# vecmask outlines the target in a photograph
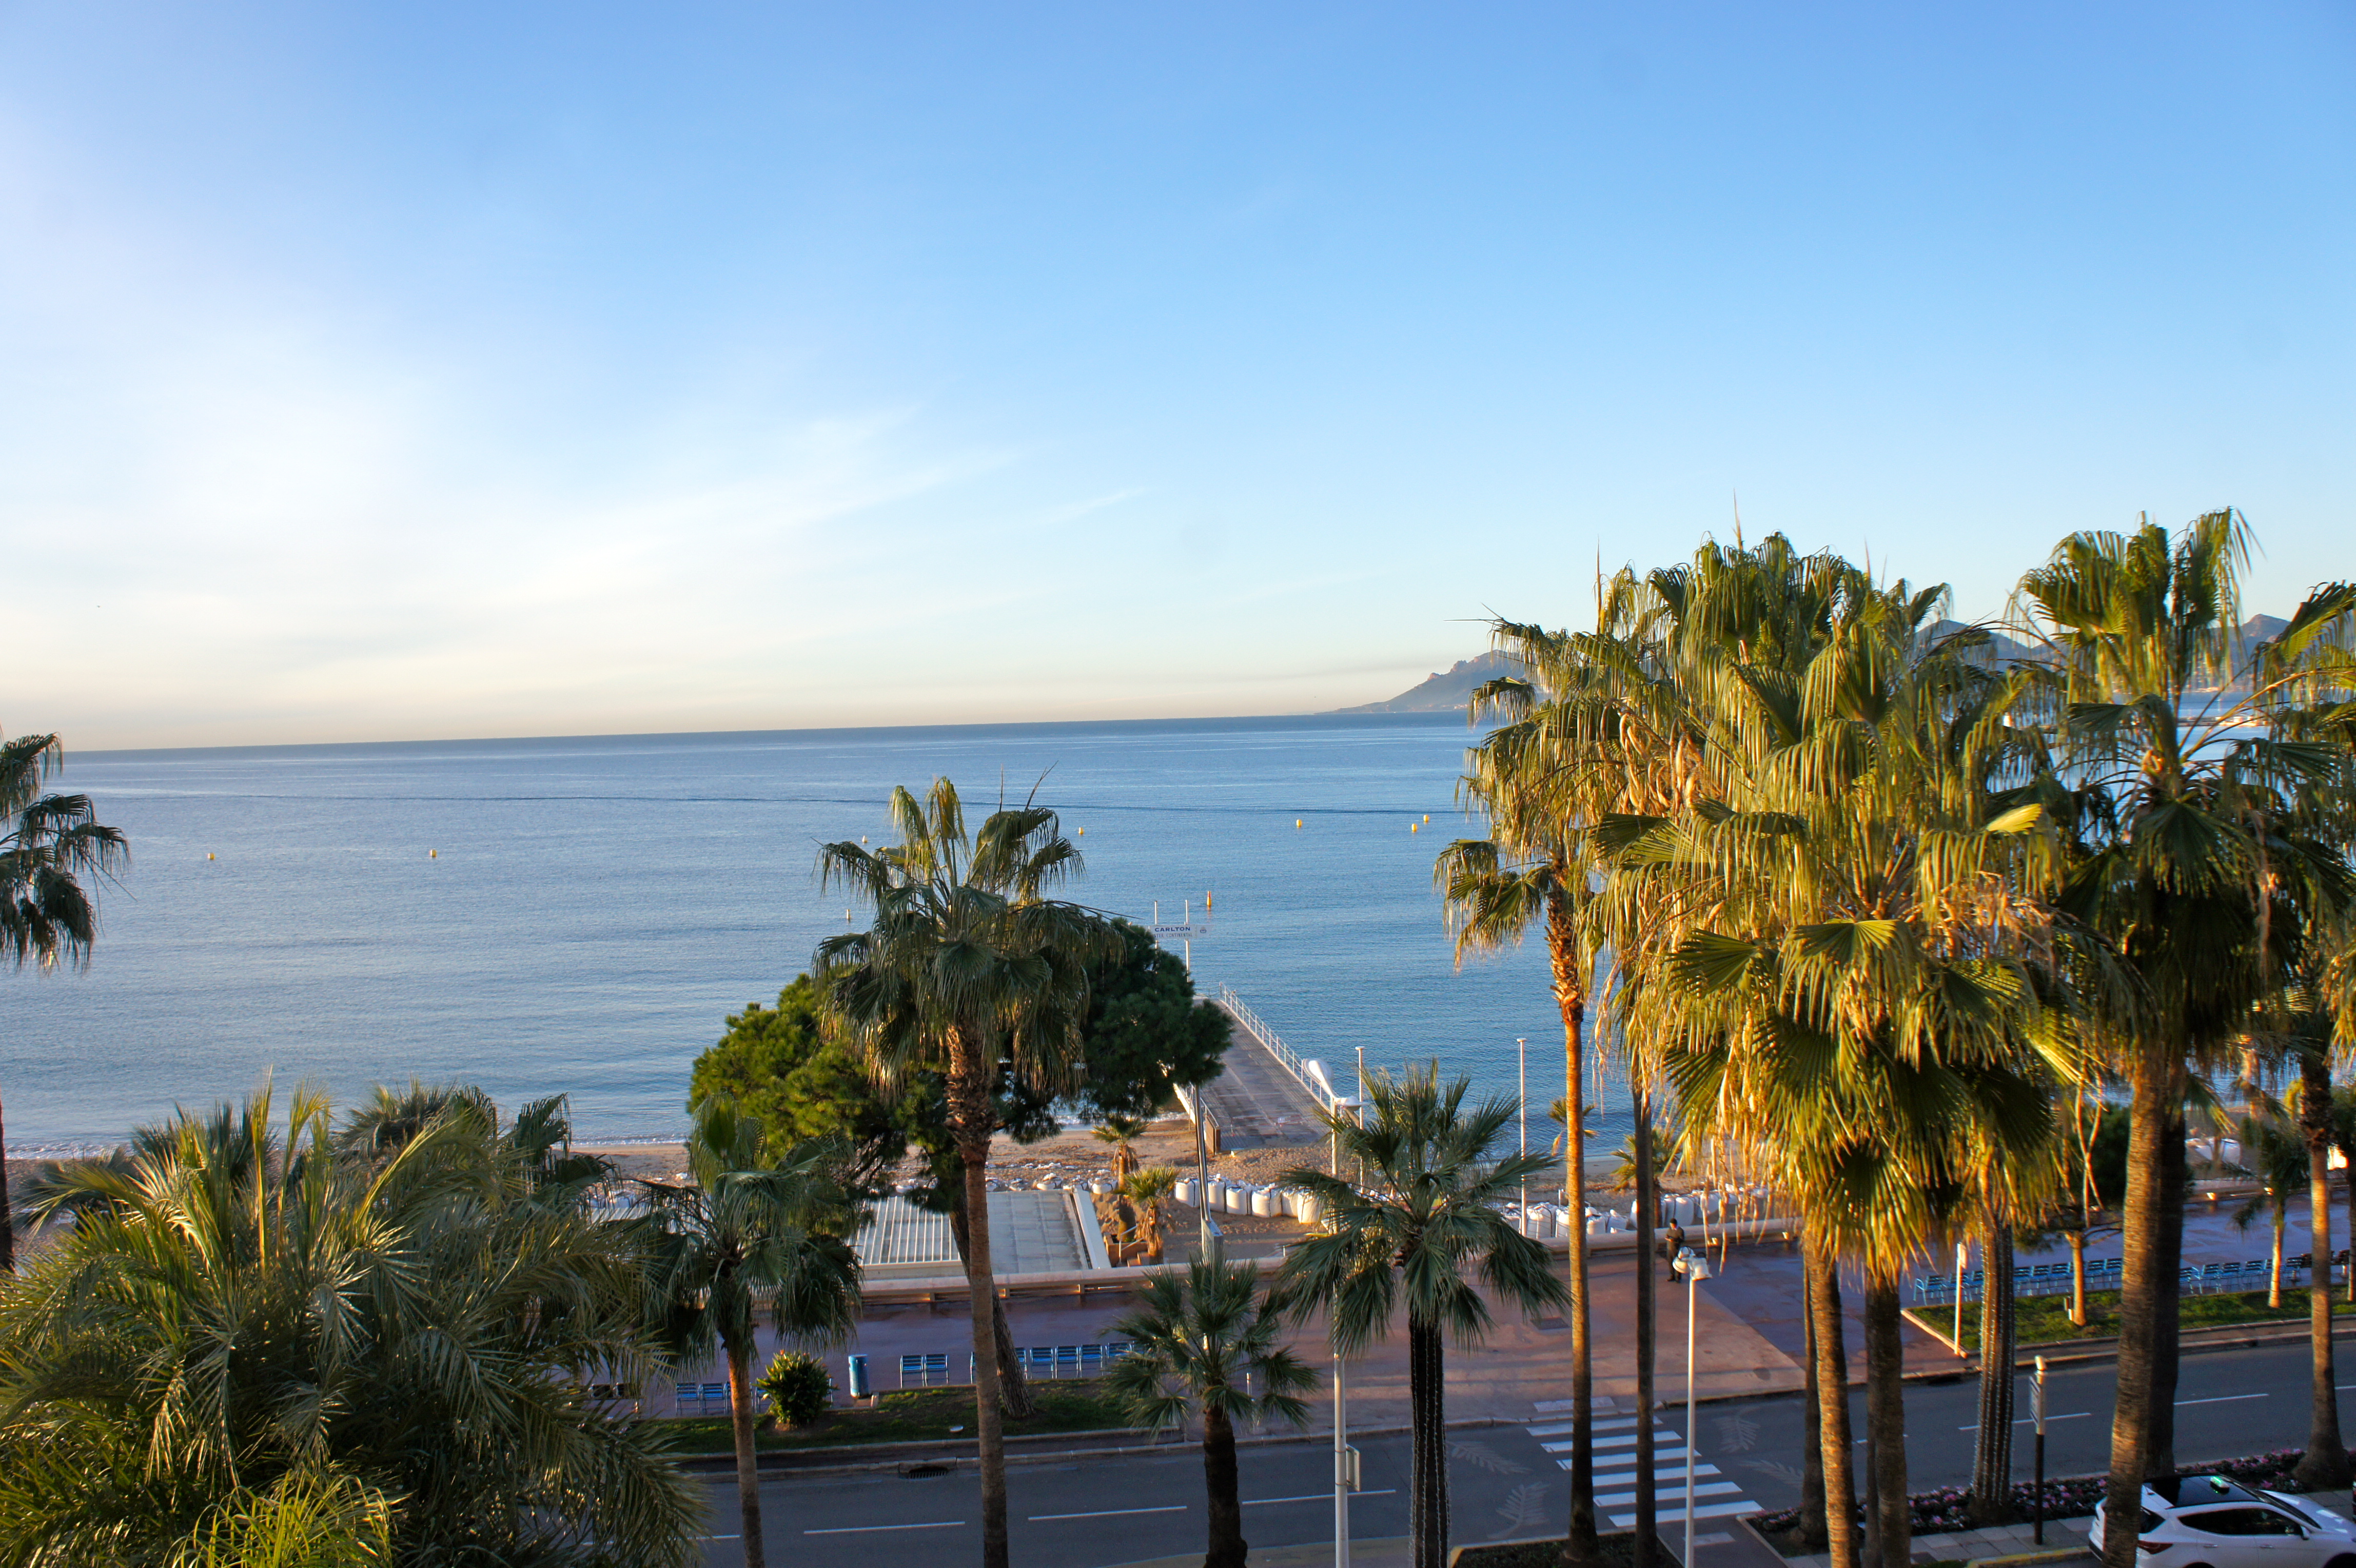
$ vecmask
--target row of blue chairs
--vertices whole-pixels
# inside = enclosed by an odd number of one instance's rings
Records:
[[[2185,1266],[2180,1272],[2179,1286],[2192,1286],[2203,1291],[2254,1288],[2258,1283],[2271,1278],[2271,1261],[2262,1258],[2243,1262]],[[2312,1269],[2312,1254],[2303,1253],[2294,1257],[2286,1256],[2283,1266],[2285,1283],[2294,1283]],[[2335,1254],[2332,1262],[2335,1268],[2345,1263],[2349,1254],[2344,1249]]]
[[[2263,1259],[2182,1266],[2179,1286],[2202,1292],[2244,1287],[2245,1282],[2270,1278],[2270,1260]],[[2037,1295],[2066,1293],[2072,1286],[2072,1268],[2067,1262],[2029,1265],[2015,1271],[2015,1295]],[[1912,1281],[1919,1305],[1952,1305],[1957,1282],[1953,1276],[1917,1276]],[[2123,1258],[2087,1261],[2086,1274],[2089,1285],[2097,1289],[2122,1274]],[[1985,1288],[1985,1271],[1971,1271],[1961,1276],[1965,1301],[1978,1300]],[[2286,1283],[2309,1272],[2312,1262],[2309,1253],[2284,1259]],[[2332,1260],[2335,1268],[2346,1264],[2350,1251],[2341,1249]]]
[[[1132,1354],[1134,1347],[1129,1340],[1062,1346],[1018,1348],[1015,1355],[1027,1375],[1055,1377],[1089,1375],[1101,1371],[1106,1365]],[[905,1353],[900,1357],[900,1387],[948,1386],[951,1379],[948,1353]],[[973,1359],[969,1353],[964,1358],[968,1363],[965,1382],[973,1381]]]
[[[2015,1295],[2037,1295],[2067,1292],[2072,1286],[2072,1265],[2066,1262],[2032,1264],[2015,1269]],[[1920,1305],[1954,1302],[1957,1280],[1952,1275],[1916,1276],[1912,1282]],[[2099,1289],[2101,1283],[2121,1273],[2124,1258],[2087,1260],[2086,1272],[2089,1285]],[[1965,1301],[1978,1299],[1985,1287],[1985,1271],[1975,1270],[1961,1275]]]

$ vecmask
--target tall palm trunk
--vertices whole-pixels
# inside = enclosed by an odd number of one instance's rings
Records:
[[[995,1069],[975,1030],[958,1026],[948,1031],[948,1119],[957,1142],[962,1169],[969,1239],[965,1261],[969,1300],[983,1539],[983,1568],[1009,1568],[1009,1530],[1001,1396],[996,1335],[996,1294],[991,1249],[986,1171],[993,1114],[991,1095]]]
[[[2173,1477],[2177,1469],[2174,1450],[2175,1391],[2179,1381],[2182,1246],[2189,1161],[2186,1147],[2186,1122],[2180,1108],[2188,1077],[2179,1057],[2171,1072],[2172,1112],[2162,1144],[2162,1181],[2159,1194],[2160,1260],[2155,1284],[2156,1308],[2151,1386],[2151,1440],[2146,1461],[2147,1477]]]
[[[765,1568],[754,1418],[753,1348],[748,1332],[723,1335],[723,1348],[728,1367],[732,1419],[740,1510],[740,1524],[744,1568]]]
[[[1244,1568],[1248,1559],[1248,1543],[1243,1534],[1239,1496],[1237,1451],[1232,1422],[1224,1410],[1207,1407],[1204,1413],[1203,1450],[1207,1498],[1208,1548],[1204,1568]]]
[[[1804,1230],[1808,1304],[1817,1380],[1818,1443],[1824,1478],[1826,1536],[1831,1568],[1858,1568],[1851,1429],[1837,1250],[1821,1227],[1811,1225]]]
[[[1633,1568],[1652,1568],[1655,1557],[1657,1514],[1654,1373],[1656,1349],[1654,1188],[1652,1132],[1649,1094],[1641,1086],[1634,1090],[1636,1188],[1634,1213],[1637,1243],[1635,1351],[1637,1423],[1635,1450],[1635,1521],[1633,1547]]]
[[[1571,929],[1569,901],[1557,898],[1548,908],[1548,942],[1553,988],[1564,1026],[1566,1101],[1564,1204],[1570,1224],[1567,1258],[1571,1367],[1570,1371],[1572,1440],[1569,1523],[1565,1556],[1567,1568],[1588,1568],[1598,1561],[1598,1528],[1594,1493],[1591,1322],[1585,1210],[1583,1079],[1583,1020],[1586,994],[1579,945]]]
[[[2012,1520],[2011,1477],[2017,1308],[2014,1298],[2014,1251],[2010,1230],[1992,1211],[1983,1219],[1984,1283],[1981,1317],[1978,1420],[1969,1509],[1973,1521],[1985,1527]]]
[[[2330,1070],[2328,1058],[2319,1051],[2308,1051],[2301,1057],[2300,1130],[2308,1151],[2310,1220],[2310,1316],[2311,1389],[2309,1433],[2304,1455],[2293,1475],[2304,1490],[2342,1489],[2351,1482],[2351,1467],[2340,1426],[2332,1337],[2333,1306],[2330,1269],[2332,1254],[2331,1186],[2328,1161],[2330,1150]]]
[[[1004,1303],[992,1290],[991,1299],[1001,1409],[1015,1420],[1026,1420],[1035,1412],[1035,1402],[1013,1341]],[[949,1217],[953,1239],[961,1261],[968,1257],[971,1246],[966,1185],[961,1178],[955,1192]]]
[[[997,1358],[994,1276],[991,1262],[987,1205],[986,1171],[988,1146],[986,1138],[975,1148],[959,1148],[969,1215],[970,1245],[965,1259],[969,1298],[983,1537],[983,1568],[1009,1568],[1008,1498],[1004,1461],[1002,1393]]]
[[[0,1273],[11,1273],[14,1270],[14,1224],[4,1163],[0,1163]],[[5,1113],[0,1112],[0,1155],[5,1155]]]
[[[1411,1317],[1408,1324],[1411,1443],[1409,1539],[1411,1568],[1444,1568],[1447,1552],[1449,1503],[1445,1429],[1443,1349],[1439,1324],[1419,1322]]]
[[[2287,1212],[2287,1195],[2272,1206],[2272,1240],[2270,1259],[2269,1310],[2280,1310],[2282,1304],[2281,1294]]]
[[[2105,1568],[2131,1568],[2137,1557],[2141,1489],[2152,1455],[2156,1363],[2162,1302],[2159,1273],[2166,1262],[2163,1188],[2169,1170],[2164,1145],[2171,1131],[2171,1094],[2181,1101],[2169,1049],[2147,1045],[2135,1053],[2130,1070],[2132,1106],[2122,1236],[2123,1262],[2111,1458],[2104,1516]]]
[[[2072,1302],[2069,1317],[2075,1326],[2085,1327],[2087,1321],[2085,1256],[2085,1231],[2082,1229],[2067,1232],[2071,1252],[2072,1274]]]
[[[1867,1357],[1869,1451],[1873,1470],[1874,1537],[1881,1563],[1890,1568],[1904,1568],[1912,1562],[1910,1513],[1902,1393],[1903,1353],[1900,1292],[1896,1274],[1877,1272],[1868,1274],[1863,1314]]]
[[[1807,1306],[1813,1289],[1804,1282],[1804,1460],[1798,1529],[1804,1545],[1810,1553],[1826,1551],[1826,1478],[1821,1434],[1822,1417],[1815,1315]]]

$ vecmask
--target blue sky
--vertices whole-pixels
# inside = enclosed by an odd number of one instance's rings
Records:
[[[3,725],[90,746],[1286,712],[1376,699],[1482,646],[1482,616],[1579,619],[1596,565],[1671,560],[1734,518],[1955,585],[1962,611],[1984,615],[2063,532],[2242,506],[2264,543],[2253,600],[2279,610],[2314,580],[2349,574],[2356,413],[2356,14],[2345,5],[1858,7],[1218,5],[207,5],[14,0],[0,14],[0,504],[17,627]]]

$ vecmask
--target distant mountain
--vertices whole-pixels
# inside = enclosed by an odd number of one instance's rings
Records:
[[[2025,645],[1999,632],[1989,629],[1987,650],[1988,662],[2000,667],[2020,661],[2029,656],[2030,650]],[[1925,633],[1931,639],[1944,639],[1966,628],[1966,624],[1944,619],[1932,623]]]
[[[1435,672],[1416,686],[1392,699],[1338,710],[1344,713],[1405,713],[1461,711],[1466,708],[1472,690],[1488,680],[1519,671],[1519,663],[1502,653],[1494,651],[1458,662],[1445,672]]]
[[[2279,636],[2289,623],[2283,618],[2257,613],[2248,618],[2235,631],[2229,654],[2230,668],[2239,673],[2254,655],[2256,645]],[[1987,655],[1991,662],[1999,667],[2019,662],[2033,656],[2031,648],[2000,632],[1989,631]],[[1964,623],[1944,620],[1933,624],[1928,629],[1929,636],[1942,639],[1964,628]]]

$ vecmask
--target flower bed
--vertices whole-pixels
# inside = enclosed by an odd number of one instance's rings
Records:
[[[2290,1492],[2300,1490],[2290,1476],[2304,1451],[2284,1450],[2256,1455],[2182,1466],[2186,1475],[2217,1474],[2264,1489]],[[1910,1498],[1912,1533],[1919,1536],[1968,1530],[1976,1526],[1966,1515],[1968,1488],[1951,1487],[1913,1494]],[[2092,1516],[2101,1505],[2107,1482],[2104,1475],[2049,1479],[2045,1484],[2045,1518],[2054,1520]],[[1781,1509],[1750,1517],[1752,1526],[1772,1539],[1797,1530],[1798,1509]],[[2031,1518],[2036,1503],[2036,1483],[2021,1482],[2012,1487],[2012,1505],[2021,1520]]]

